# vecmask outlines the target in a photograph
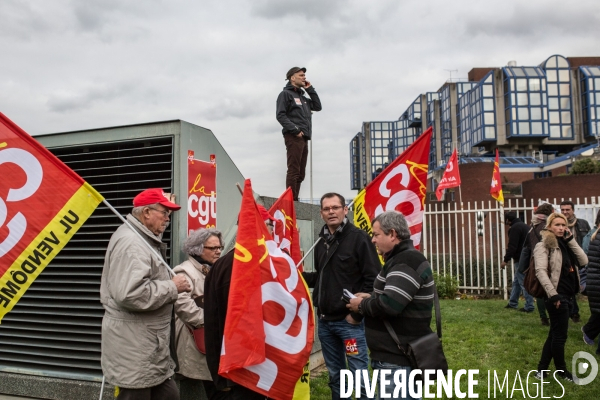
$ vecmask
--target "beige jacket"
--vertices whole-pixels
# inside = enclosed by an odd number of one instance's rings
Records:
[[[192,288],[191,292],[186,292],[180,293],[175,304],[176,320],[176,340],[177,352],[179,363],[179,373],[188,378],[206,380],[212,380],[206,361],[206,356],[198,351],[193,336],[185,325],[194,328],[202,327],[204,324],[204,310],[196,305],[193,299],[204,294],[204,285],[205,277],[201,270],[202,265],[191,256],[189,259],[173,269],[178,274],[184,274]]]
[[[100,296],[105,312],[102,323],[102,349],[101,362],[104,375],[109,383],[124,388],[147,388],[160,384],[174,374],[175,362],[171,357],[169,349],[170,335],[170,323],[173,310],[173,304],[177,298],[177,289],[166,267],[159,259],[127,225],[122,224],[112,236],[107,249],[101,281]],[[166,245],[133,216],[128,214],[127,220],[158,253],[165,257]]]
[[[534,250],[535,266],[536,276],[546,292],[549,298],[558,294],[557,289],[561,273],[562,263],[562,254],[559,248],[557,238],[551,231],[541,230],[542,240],[535,246]],[[572,239],[567,243],[577,258],[581,266],[585,265],[589,262],[584,252],[578,244],[576,240]],[[550,275],[548,275],[548,261],[550,264]],[[577,270],[578,281],[579,279],[579,271]]]

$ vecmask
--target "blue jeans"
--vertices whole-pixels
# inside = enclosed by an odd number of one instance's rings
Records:
[[[402,366],[380,361],[372,360],[371,364],[373,371],[378,370],[391,370],[391,375],[386,378],[390,381],[383,388],[379,387],[379,378],[377,383],[378,385],[377,395],[377,399],[380,400],[381,398],[381,391],[384,389],[388,396],[390,396],[386,398],[400,399],[413,400],[420,400],[420,398],[414,398],[410,396],[410,392],[408,388],[408,384],[406,384],[406,397],[399,397],[403,394],[401,388],[398,392],[398,397],[393,397],[395,386],[393,376],[396,371],[402,370],[406,370],[406,378],[408,383],[408,378],[411,371],[411,367],[407,366]],[[413,386],[413,390],[416,391],[414,384]]]
[[[318,319],[318,336],[321,343],[322,352],[329,375],[329,385],[332,392],[332,400],[340,399],[340,370],[349,368],[353,375],[356,370],[364,370],[368,369],[368,353],[364,330],[364,321],[359,324],[355,325],[348,323],[345,319],[338,321],[330,321]],[[361,392],[364,396],[365,390],[363,384]],[[355,340],[356,347],[352,346]],[[348,367],[345,365],[347,360]]]
[[[511,293],[509,301],[509,306],[514,308],[518,308],[519,298],[522,292],[525,298],[525,305],[524,309],[527,311],[534,311],[534,303],[533,298],[525,289],[523,285],[524,281],[524,274],[515,267],[513,282]]]

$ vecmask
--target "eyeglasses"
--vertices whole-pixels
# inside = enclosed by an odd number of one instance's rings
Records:
[[[324,212],[328,212],[332,211],[336,212],[343,208],[342,206],[332,206],[330,207],[325,207],[321,209]]]
[[[162,213],[164,218],[168,218],[171,213],[171,210],[162,210],[151,207],[148,206],[148,208],[159,212]]]
[[[224,248],[224,246],[204,246],[204,250],[205,249],[212,251],[222,251]]]

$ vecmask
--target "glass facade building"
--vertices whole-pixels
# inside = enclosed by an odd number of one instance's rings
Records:
[[[497,147],[508,164],[527,165],[539,161],[543,162],[596,143],[596,135],[600,135],[600,57],[583,57],[567,58],[560,55],[552,55],[538,65],[518,66],[513,61],[500,68],[475,68],[469,73],[469,81],[445,82],[437,92],[427,92],[414,100],[396,121],[363,123],[362,133],[366,140],[365,153],[366,175],[362,181],[357,180],[355,170],[364,168],[351,161],[353,189],[360,189],[397,156],[403,152],[426,128],[433,127],[429,161],[430,172],[444,168],[453,150],[457,148],[462,159],[485,159],[493,156]],[[370,132],[365,131],[364,126],[369,126]]]
[[[585,137],[596,137],[600,135],[600,67],[596,66],[580,66],[581,73],[580,76],[580,83],[582,96],[583,122],[583,129]]]

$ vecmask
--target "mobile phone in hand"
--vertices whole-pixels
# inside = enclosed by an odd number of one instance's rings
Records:
[[[357,298],[351,292],[346,289],[344,289],[343,292],[342,299],[345,303],[349,303],[351,298]]]

